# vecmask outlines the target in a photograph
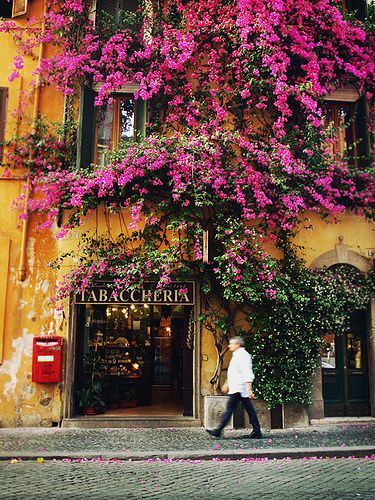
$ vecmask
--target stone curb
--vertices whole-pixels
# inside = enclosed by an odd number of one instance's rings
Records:
[[[22,451],[4,452],[0,452],[0,461],[7,461],[15,458],[25,460],[35,460],[38,458],[44,458],[45,460],[82,459],[92,459],[99,458],[105,460],[114,459],[128,461],[163,460],[210,460],[217,459],[238,460],[246,458],[253,458],[282,459],[286,458],[293,459],[309,458],[313,457],[320,458],[346,458],[351,457],[360,458],[375,454],[375,446],[349,446],[347,447],[294,448],[239,450],[225,450],[209,451],[201,450],[193,451],[137,452],[133,453],[104,451],[102,452],[46,452],[26,452]]]

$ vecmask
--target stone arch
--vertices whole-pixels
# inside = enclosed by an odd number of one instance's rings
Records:
[[[324,253],[314,260],[310,266],[311,269],[323,268],[324,267],[329,267],[336,264],[347,264],[352,266],[356,268],[360,271],[365,273],[369,272],[372,268],[372,263],[370,259],[368,259],[353,251],[348,249],[348,247],[344,244],[343,240],[343,236],[339,236],[339,243],[335,245],[335,249]]]
[[[314,260],[310,266],[311,269],[314,269],[332,266],[336,264],[346,264],[354,267],[364,273],[370,272],[373,267],[372,261],[351,250],[345,245],[343,236],[339,236],[339,243],[335,245],[335,249],[324,253]],[[370,386],[370,399],[371,415],[375,417],[375,337],[371,332],[375,331],[375,301],[373,297],[370,303],[370,323],[368,331],[368,371]],[[322,370],[318,366],[312,378],[312,404],[309,408],[309,413],[311,424],[316,419],[320,420],[324,418],[324,406],[322,382]]]

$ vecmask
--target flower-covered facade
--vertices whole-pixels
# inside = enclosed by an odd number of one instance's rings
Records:
[[[0,80],[2,160],[2,269],[0,352],[0,399],[4,425],[79,424],[90,406],[97,414],[92,421],[107,424],[109,419],[164,419],[164,425],[199,425],[206,420],[204,397],[219,394],[228,361],[228,337],[242,333],[253,356],[259,409],[265,426],[289,426],[326,416],[374,415],[375,407],[371,295],[373,291],[373,235],[370,224],[373,215],[374,185],[371,164],[374,76],[373,10],[364,2],[293,0],[107,1],[76,0],[71,2],[47,1],[13,2],[1,13],[0,34],[6,72]],[[35,354],[35,336],[46,350],[50,335],[63,338],[62,371],[58,382],[40,382],[34,370],[48,368],[55,354]],[[214,400],[212,412],[220,410],[220,397]]]

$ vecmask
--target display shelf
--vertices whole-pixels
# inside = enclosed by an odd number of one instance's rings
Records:
[[[140,380],[145,376],[146,366],[149,361],[149,355],[150,351],[148,347],[142,346],[130,346],[118,345],[115,343],[98,345],[103,363],[105,376],[112,376],[119,380],[122,378],[130,380]]]

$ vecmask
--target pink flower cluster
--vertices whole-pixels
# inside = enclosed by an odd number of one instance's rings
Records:
[[[374,36],[359,22],[353,23],[344,19],[338,7],[330,0],[202,0],[196,1],[166,0],[160,10],[144,13],[141,24],[134,30],[129,24],[112,29],[90,20],[91,0],[51,1],[41,29],[34,18],[24,27],[9,21],[0,23],[0,31],[12,33],[19,46],[11,79],[22,73],[23,65],[21,54],[31,55],[41,42],[55,46],[37,70],[43,83],[52,84],[69,96],[82,84],[101,85],[96,97],[96,106],[111,100],[113,92],[130,83],[140,84],[135,98],[148,100],[150,109],[149,125],[155,133],[142,143],[130,146],[118,160],[103,167],[81,170],[41,151],[36,154],[30,175],[32,184],[38,195],[30,200],[29,210],[47,213],[42,227],[52,225],[61,209],[68,209],[75,215],[60,233],[60,237],[74,224],[81,224],[88,213],[102,203],[110,204],[113,209],[127,207],[131,215],[130,229],[137,232],[142,224],[156,232],[163,213],[175,214],[176,221],[187,220],[193,254],[198,260],[202,258],[201,240],[204,212],[213,208],[216,214],[235,215],[245,224],[260,222],[259,234],[273,237],[280,231],[292,231],[306,209],[334,215],[348,209],[365,215],[374,203],[374,178],[360,165],[358,169],[332,154],[332,140],[326,138],[325,97],[337,87],[351,84],[370,99],[374,92],[375,71]],[[224,238],[225,259],[231,262],[229,279],[240,282],[243,276],[241,269],[252,259],[252,249],[240,246],[247,238],[242,235],[235,246]],[[162,261],[143,263],[152,272],[159,268],[161,285],[169,282],[171,273],[187,255],[180,242],[175,241],[168,259],[161,251]],[[109,273],[118,265],[103,257],[88,270],[77,269],[82,284],[99,273]],[[127,263],[134,265],[128,278],[130,284],[141,272],[137,263]],[[278,300],[271,282],[263,292],[269,299]],[[26,155],[15,153],[13,157],[15,166],[22,164]],[[259,271],[268,280],[270,270],[260,264]],[[149,214],[150,204],[156,213]]]

